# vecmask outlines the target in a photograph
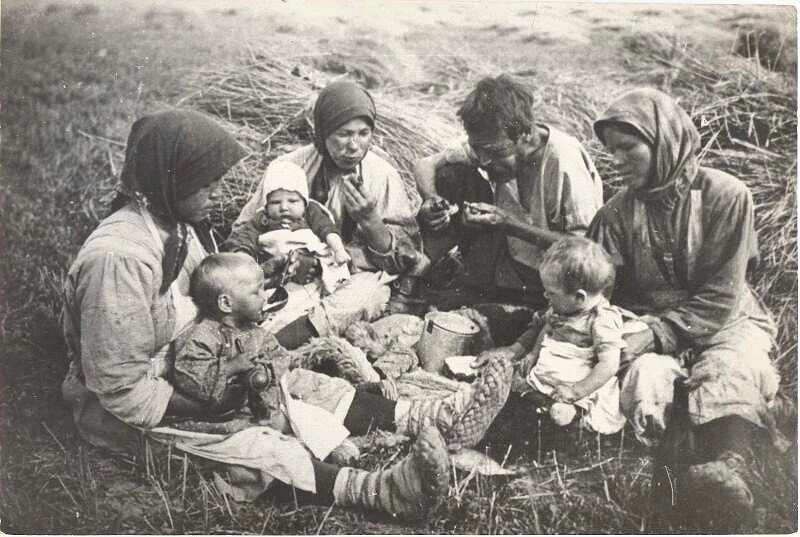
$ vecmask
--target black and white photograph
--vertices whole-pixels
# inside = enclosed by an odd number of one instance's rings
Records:
[[[0,531],[9,534],[461,534],[789,534],[798,532],[797,5],[505,0],[5,0],[0,13],[0,339]]]

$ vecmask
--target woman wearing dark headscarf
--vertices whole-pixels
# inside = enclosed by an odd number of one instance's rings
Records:
[[[188,278],[194,268],[213,246],[213,239],[201,223],[212,205],[222,175],[245,155],[243,149],[225,132],[200,113],[167,112],[141,118],[131,128],[122,177],[123,191],[112,204],[112,212],[85,241],[68,275],[65,292],[64,327],[73,362],[67,382],[77,424],[83,435],[104,445],[104,435],[119,430],[104,424],[116,422],[105,411],[127,423],[145,427],[157,424],[165,413],[183,414],[196,410],[190,401],[183,399],[162,377],[165,351],[174,334],[195,317],[196,310],[188,296]]]
[[[308,317],[315,332],[322,335],[335,333],[355,318],[375,315],[390,298],[385,275],[418,274],[427,266],[428,259],[421,253],[421,240],[415,218],[419,201],[410,199],[397,171],[372,144],[376,117],[375,104],[367,91],[351,81],[336,81],[321,90],[314,107],[314,142],[280,158],[298,164],[306,173],[311,197],[329,209],[351,256],[355,274],[351,282],[312,310]],[[243,209],[226,244],[227,249],[245,251],[255,256],[246,242],[238,240],[237,229],[256,216],[256,212],[266,204],[263,180]],[[311,279],[300,273],[296,280],[304,284]]]
[[[61,388],[81,435],[92,444],[118,451],[136,452],[140,437],[175,445],[179,449],[228,465],[226,475],[245,479],[236,483],[242,493],[259,494],[274,478],[314,494],[312,500],[325,504],[350,505],[406,516],[419,516],[447,490],[447,456],[443,437],[435,427],[424,423],[412,429],[417,440],[408,456],[390,468],[374,472],[339,467],[313,459],[303,443],[266,426],[256,426],[246,418],[216,424],[222,429],[215,434],[197,434],[168,426],[178,417],[209,419],[207,405],[178,394],[168,382],[168,347],[179,331],[195,318],[197,310],[188,295],[190,275],[215,244],[201,224],[217,195],[221,177],[244,156],[244,151],[226,132],[205,115],[184,111],[171,111],[143,117],[133,125],[128,142],[122,180],[125,191],[113,202],[113,211],[86,240],[67,276],[63,323],[71,365]],[[222,410],[237,404],[223,397]]]
[[[617,99],[594,125],[595,132],[610,153],[626,187],[599,211],[588,234],[603,245],[614,258],[619,269],[614,302],[642,314],[649,328],[626,337],[629,356],[651,353],[634,359],[623,383],[623,410],[640,433],[649,425],[664,424],[664,414],[671,402],[671,390],[663,392],[653,386],[687,373],[689,415],[696,448],[688,470],[690,489],[709,493],[708,498],[744,513],[752,504],[752,497],[740,472],[742,456],[750,447],[755,432],[770,425],[769,408],[776,395],[779,378],[768,356],[775,332],[774,323],[745,280],[748,267],[759,261],[751,193],[743,183],[727,173],[699,165],[700,135],[685,111],[668,95],[653,89],[638,89]],[[675,356],[688,349],[683,362],[666,359],[663,355]],[[665,400],[653,401],[653,393],[664,393]]]

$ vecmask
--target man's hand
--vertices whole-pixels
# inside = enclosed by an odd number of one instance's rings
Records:
[[[484,226],[503,230],[513,221],[513,217],[504,210],[494,205],[481,202],[465,202],[463,218],[465,223]]]
[[[624,350],[624,362],[632,361],[635,357],[645,353],[655,351],[655,337],[652,329],[648,328],[637,332],[625,335],[624,339],[626,343],[626,347]]]
[[[437,195],[428,198],[422,204],[418,213],[418,220],[423,227],[436,231],[445,228],[450,222],[449,205],[445,199]]]

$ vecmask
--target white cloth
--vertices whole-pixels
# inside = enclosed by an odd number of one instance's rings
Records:
[[[263,490],[275,479],[309,492],[316,492],[313,465],[306,449],[298,439],[283,434],[269,427],[253,426],[229,435],[190,432],[170,427],[156,427],[147,432],[149,437],[165,443],[174,442],[175,447],[188,453],[222,463],[241,466],[258,471],[261,476]]]
[[[687,382],[691,388],[688,395],[689,417],[693,425],[700,425],[730,415],[738,415],[756,424],[769,428],[769,419],[765,420],[767,409],[777,393],[780,378],[770,360],[768,354],[772,344],[770,335],[749,319],[744,319],[722,329],[710,338],[711,345],[686,365],[675,357],[650,353],[637,357],[631,364],[622,382],[621,406],[637,436],[643,443],[653,445],[659,441],[668,424],[668,410],[673,401],[673,381],[679,377],[688,377]]]
[[[288,421],[296,437],[320,460],[324,459],[349,436],[349,432],[342,424],[335,415],[322,408],[306,403],[301,400],[292,398],[289,392],[287,374],[280,379],[280,385],[281,398]],[[352,390],[349,393],[349,403],[352,403],[352,397],[356,391]],[[337,408],[343,406],[339,404]]]
[[[657,445],[667,426],[667,411],[673,403],[674,393],[674,381],[678,378],[686,378],[688,373],[673,356],[651,353],[647,353],[635,358],[621,383],[620,404],[637,439],[646,446]]]
[[[595,349],[580,347],[571,343],[555,340],[547,335],[542,340],[537,362],[528,375],[528,383],[542,394],[549,395],[553,393],[555,384],[561,382],[572,383],[580,381],[587,377],[596,363]],[[582,423],[600,434],[611,434],[617,432],[624,426],[625,420],[620,409],[620,391],[616,376],[612,376],[604,385],[594,392],[574,403],[574,405],[585,410]]]

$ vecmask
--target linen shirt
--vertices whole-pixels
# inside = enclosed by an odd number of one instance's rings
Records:
[[[118,419],[130,425],[152,428],[161,421],[173,390],[159,369],[155,356],[165,351],[175,331],[176,315],[171,288],[161,295],[163,244],[156,242],[149,232],[142,214],[130,203],[103,220],[83,245],[68,273],[64,291],[63,326],[69,356],[85,389],[96,395],[102,407]],[[190,274],[202,259],[188,257],[181,271]]]
[[[602,184],[598,173],[590,157],[577,139],[551,126],[541,124],[550,134],[539,155],[532,162],[518,170],[517,177],[509,181],[493,186],[496,205],[512,213],[525,223],[547,230],[583,235],[603,202]],[[510,260],[537,270],[545,250],[529,242],[506,236],[508,250],[507,255]],[[479,167],[479,160],[465,139],[444,149],[444,157],[447,163]],[[502,287],[518,287],[519,282],[505,281],[513,271],[498,270],[496,284]],[[504,260],[500,259],[498,264],[502,265]]]

